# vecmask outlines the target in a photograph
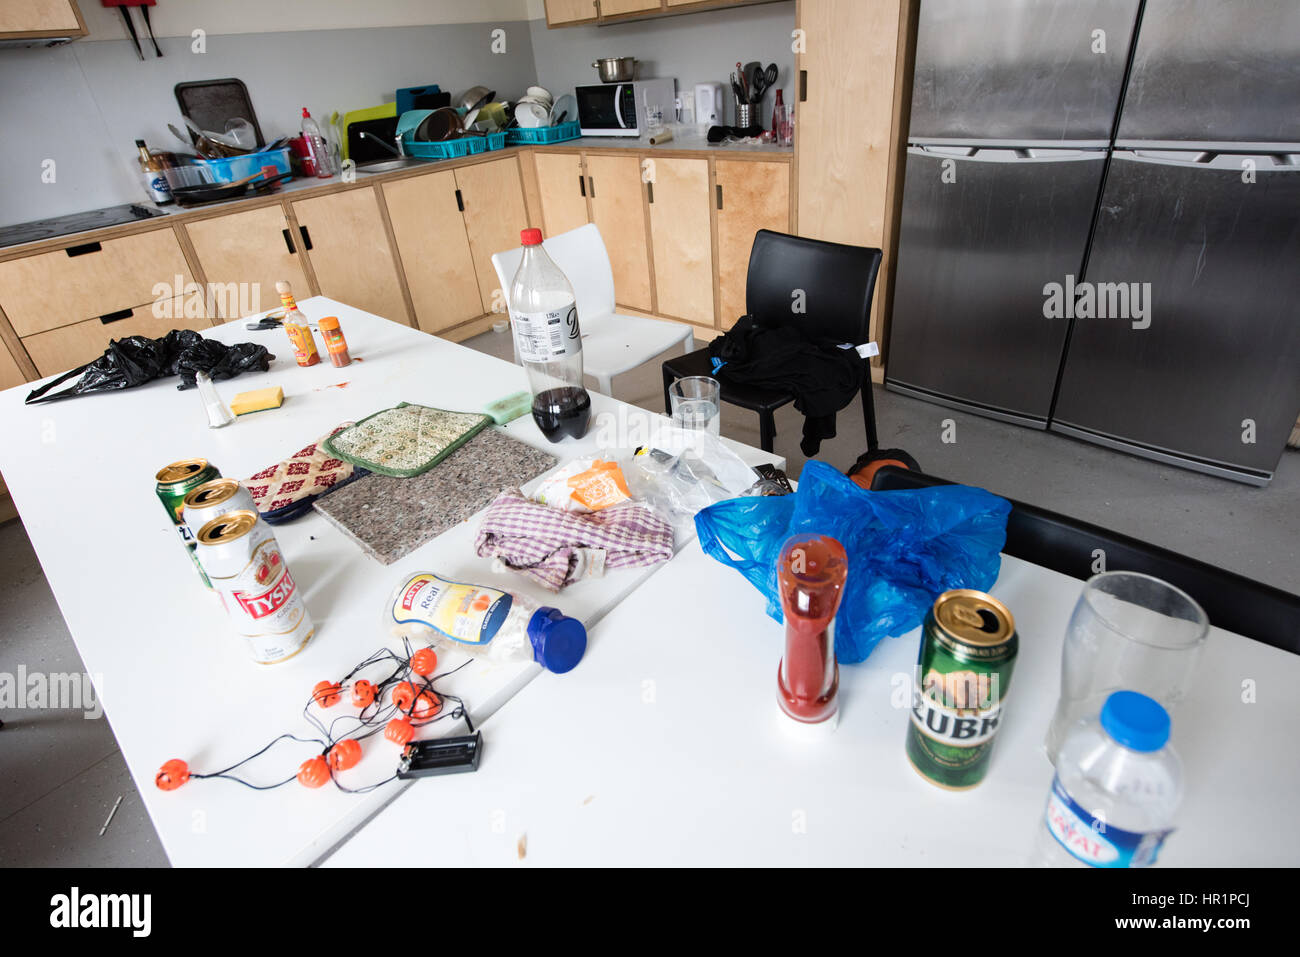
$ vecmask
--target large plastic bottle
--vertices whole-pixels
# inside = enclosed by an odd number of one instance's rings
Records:
[[[1058,757],[1056,774],[1038,830],[1030,863],[1037,866],[1143,867],[1154,864],[1182,797],[1182,764],[1169,744],[1170,716],[1158,702],[1137,692],[1121,691],[1109,695],[1099,716],[1079,723],[1068,733]]]
[[[535,661],[553,673],[564,673],[576,666],[585,652],[587,637],[584,625],[553,607],[540,606],[522,596],[491,587],[453,581],[427,571],[410,575],[395,587],[381,615],[389,634],[448,647],[494,662]]]
[[[525,229],[521,234],[523,257],[512,283],[508,301],[517,356],[527,371],[533,396],[532,418],[549,441],[557,442],[566,437],[580,438],[586,433],[590,416],[591,399],[584,387],[581,335],[574,291],[568,279],[543,249],[541,230]]]
[[[324,178],[330,178],[334,173],[329,149],[316,121],[311,116],[308,110],[305,106],[302,110],[301,131],[306,147],[312,158],[317,177]]]

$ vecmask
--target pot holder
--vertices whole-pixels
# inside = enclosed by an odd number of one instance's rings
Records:
[[[406,403],[374,414],[327,438],[324,444],[326,451],[340,459],[379,474],[399,478],[408,478],[421,474],[436,465],[492,422],[491,418],[485,414],[455,412]]]
[[[297,517],[310,509],[316,499],[368,474],[367,470],[359,468],[330,454],[324,447],[329,436],[324,436],[282,461],[253,475],[242,483],[250,492],[261,518],[270,524],[279,524]],[[344,422],[330,434],[335,435],[353,424]]]

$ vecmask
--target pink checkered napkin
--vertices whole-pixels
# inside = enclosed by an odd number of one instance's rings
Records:
[[[548,589],[556,592],[582,577],[594,561],[610,569],[653,565],[669,560],[673,554],[673,535],[671,527],[647,506],[638,502],[629,502],[591,513],[567,512],[529,500],[517,489],[508,489],[500,493],[486,512],[475,543],[478,556],[494,557]]]

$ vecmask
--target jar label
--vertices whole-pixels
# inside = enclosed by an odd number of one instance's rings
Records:
[[[1045,813],[1045,822],[1050,833],[1071,855],[1089,866],[1111,868],[1138,868],[1153,865],[1164,840],[1173,828],[1146,832],[1129,831],[1111,825],[1089,813],[1070,796],[1061,783],[1058,775],[1054,778]]]
[[[409,578],[397,595],[390,612],[395,624],[423,624],[447,638],[461,643],[482,645],[488,643],[500,629],[512,605],[512,596],[501,590],[445,580],[431,573],[420,573]]]
[[[521,360],[531,362],[546,363],[560,360],[581,352],[581,336],[576,304],[571,304],[560,309],[536,313],[512,312],[515,342]]]

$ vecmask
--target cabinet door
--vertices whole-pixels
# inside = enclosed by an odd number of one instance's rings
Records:
[[[545,236],[550,237],[578,228],[590,222],[586,187],[581,154],[534,152],[533,159],[536,167]]]
[[[575,23],[595,20],[598,14],[598,7],[597,0],[545,0],[545,12],[548,26]]]
[[[709,326],[714,326],[714,302],[709,170],[708,159],[654,159],[650,213],[655,269],[655,284],[658,314]]]
[[[635,309],[648,311],[652,308],[649,262],[640,160],[635,155],[617,156],[586,154],[592,220],[600,231],[610,259],[614,279],[616,303]]]
[[[22,384],[26,381],[26,376],[6,345],[3,340],[0,340],[0,391]]]
[[[85,31],[80,22],[72,0],[6,0],[0,3],[0,34],[35,32],[40,33],[59,31],[74,35],[84,35]]]
[[[216,297],[219,317],[227,320],[274,308],[279,301],[275,286],[277,281],[289,281],[298,298],[306,298],[311,292],[298,257],[299,241],[292,238],[283,208],[276,204],[187,224],[185,228],[193,244],[209,286],[221,284],[224,293]]]
[[[662,6],[661,0],[600,0],[600,17],[610,17],[635,13],[660,10]]]
[[[496,301],[505,304],[505,292],[500,292],[500,300],[494,298],[498,293],[499,285],[491,260],[492,254],[519,247],[520,233],[528,225],[518,161],[512,156],[504,159],[458,168],[454,172],[464,208],[464,221],[483,304],[488,312]]]
[[[292,204],[303,243],[321,294],[391,320],[409,324],[408,315],[387,233],[374,188],[362,188],[296,201]]]
[[[423,331],[434,334],[480,316],[488,310],[482,300],[462,214],[458,206],[456,178],[454,171],[446,170],[384,184],[382,189],[414,308],[417,325]]]
[[[749,258],[755,233],[761,229],[789,232],[790,166],[784,162],[735,161],[717,159],[715,163],[715,204],[717,211],[720,326],[728,330],[746,310],[746,286]]]

